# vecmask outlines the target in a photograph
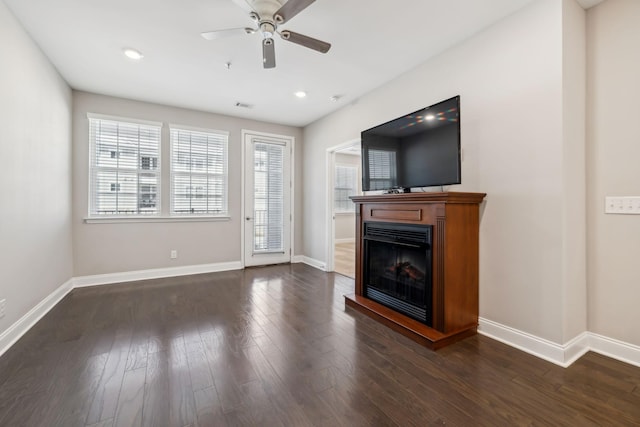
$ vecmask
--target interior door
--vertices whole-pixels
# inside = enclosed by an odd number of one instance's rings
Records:
[[[291,162],[292,138],[248,132],[245,135],[245,169],[244,234],[245,238],[244,265],[251,266],[291,262]]]

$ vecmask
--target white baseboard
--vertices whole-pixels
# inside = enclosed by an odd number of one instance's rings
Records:
[[[479,333],[548,361],[564,367],[568,366],[565,354],[565,347],[547,340],[484,318],[480,318],[478,330]]]
[[[491,338],[563,367],[568,367],[588,351],[593,351],[623,362],[640,367],[640,347],[627,343],[588,332],[584,332],[563,345],[558,344],[480,317],[478,332]]]
[[[291,257],[291,263],[303,263],[304,261],[304,256],[300,255],[295,255]]]
[[[334,243],[336,244],[347,243],[355,243],[355,238],[344,238],[342,239],[334,239]]]
[[[564,364],[561,366],[568,367],[589,351],[591,350],[590,345],[590,336],[589,332],[583,332],[569,341],[563,345],[564,351]]]
[[[204,264],[164,268],[143,270],[115,273],[86,276],[81,276],[73,278],[73,287],[76,288],[127,282],[133,281],[172,277],[187,275],[208,273],[243,269],[241,261],[232,262]]]
[[[638,346],[603,336],[593,333],[589,333],[590,350],[603,355],[633,365],[640,367],[640,346]]]
[[[302,262],[308,265],[318,269],[322,271],[326,271],[326,264],[323,262],[309,257],[303,256],[302,258]]]
[[[3,354],[29,330],[61,300],[73,289],[73,279],[70,279],[55,290],[13,324],[6,330],[0,334],[0,356]]]

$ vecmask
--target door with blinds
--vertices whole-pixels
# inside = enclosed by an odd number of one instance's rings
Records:
[[[245,207],[244,211],[245,243],[244,265],[249,266],[262,265],[291,262],[291,156],[292,138],[248,132],[245,135]]]

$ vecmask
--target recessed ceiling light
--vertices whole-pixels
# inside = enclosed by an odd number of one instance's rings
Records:
[[[431,121],[429,120],[434,120],[435,118],[435,116],[433,115],[428,115],[424,117],[426,118],[424,119]]]
[[[305,98],[307,95],[308,94],[304,91],[297,91],[296,93],[295,91],[295,96],[299,98]]]
[[[133,60],[141,60],[144,56],[142,53],[134,49],[130,48],[127,48],[123,50],[124,55]]]

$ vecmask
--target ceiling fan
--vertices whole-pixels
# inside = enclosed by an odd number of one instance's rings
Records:
[[[278,34],[284,40],[324,53],[329,51],[331,44],[299,33],[287,30],[278,31],[278,26],[284,24],[312,4],[316,0],[288,0],[283,4],[278,0],[232,0],[237,4],[249,12],[249,16],[255,23],[258,28],[234,28],[200,33],[204,39],[211,40],[245,34],[253,34],[258,32],[262,35],[263,67],[266,69],[275,67],[275,52],[273,35]]]

